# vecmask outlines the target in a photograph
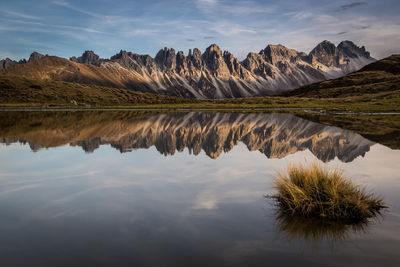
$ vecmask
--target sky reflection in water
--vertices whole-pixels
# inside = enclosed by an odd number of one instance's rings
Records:
[[[0,260],[6,266],[40,265],[53,266],[87,265],[152,266],[261,266],[279,264],[317,266],[323,264],[327,266],[376,266],[383,263],[387,266],[398,266],[400,262],[397,256],[400,246],[399,228],[400,224],[400,167],[398,163],[400,152],[377,144],[371,144],[364,157],[359,156],[346,163],[336,158],[324,164],[345,169],[345,174],[357,183],[383,196],[391,209],[384,214],[384,219],[375,221],[356,233],[350,230],[337,243],[333,249],[329,240],[321,240],[315,247],[301,235],[288,240],[288,231],[280,233],[272,203],[265,199],[263,195],[272,193],[275,172],[284,170],[289,163],[319,161],[317,153],[307,150],[290,153],[280,158],[270,158],[258,151],[250,151],[243,142],[239,142],[226,153],[220,153],[215,159],[204,149],[196,156],[190,155],[187,147],[171,156],[164,156],[153,146],[147,149],[137,149],[127,153],[121,153],[108,145],[101,146],[92,153],[82,153],[81,148],[68,146],[53,147],[33,154],[29,146],[20,144],[0,145],[0,235]]]

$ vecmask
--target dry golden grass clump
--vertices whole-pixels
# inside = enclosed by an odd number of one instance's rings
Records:
[[[280,211],[284,213],[307,218],[322,218],[330,220],[349,222],[349,223],[363,221],[380,213],[380,210],[385,207],[382,199],[371,193],[367,193],[363,188],[359,188],[350,181],[343,177],[343,172],[340,170],[327,170],[316,163],[308,167],[301,165],[290,165],[286,174],[278,173],[278,177],[276,181],[277,195],[273,196],[277,201]]]

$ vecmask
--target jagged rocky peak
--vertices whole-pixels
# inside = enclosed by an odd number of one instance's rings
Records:
[[[70,60],[74,62],[86,64],[89,64],[99,66],[103,60],[96,54],[91,50],[86,50],[82,55],[82,56],[77,58],[75,57],[71,57]]]
[[[131,56],[128,56],[132,53],[130,52],[128,52],[124,50],[119,50],[121,51],[110,58],[112,60],[119,59],[128,58]]]
[[[154,60],[151,56],[147,55],[141,55],[123,50],[120,50],[120,52],[110,58],[110,62],[115,62],[125,68],[134,70],[138,72],[143,74],[143,68],[148,69],[146,70],[150,72],[148,73],[153,73],[156,69],[156,65]]]
[[[188,71],[188,64],[187,59],[184,54],[183,51],[178,51],[178,53],[176,55],[176,72],[181,75],[186,75]]]
[[[224,79],[229,79],[230,73],[228,68],[224,60],[224,58],[221,50],[218,45],[214,44],[211,44],[205,51],[202,56],[203,61],[210,72],[212,74],[216,77]]]
[[[129,69],[135,69],[136,65],[137,65],[136,62],[133,62],[131,56],[132,58],[133,54],[132,52],[128,52],[124,50],[120,50],[120,52],[110,58],[111,61],[116,62],[122,66]]]
[[[174,70],[176,67],[176,57],[175,50],[172,48],[163,47],[165,48],[163,49],[161,49],[157,54],[155,58],[155,61],[159,67],[163,70]]]
[[[258,53],[254,53],[252,52],[247,55],[247,56],[245,60],[240,63],[247,69],[247,70],[256,75],[265,78],[268,76],[272,77],[273,75],[272,71],[271,66],[268,62],[265,61],[264,56]]]
[[[248,76],[247,72],[244,71],[243,67],[237,58],[234,57],[233,54],[228,51],[224,51],[223,55],[224,59],[225,62],[231,74],[232,75],[236,77],[243,78],[247,78]]]
[[[257,68],[264,59],[263,58],[259,53],[250,52],[247,56],[241,63],[244,66],[249,70],[251,71],[253,69]]]
[[[44,55],[39,53],[35,51],[30,55],[30,56],[28,60],[28,62],[32,62],[40,59],[44,57]]]
[[[15,61],[10,59],[11,58],[5,58],[7,59],[0,60],[0,70],[3,69],[7,68],[15,64],[17,64],[19,63]]]
[[[354,44],[353,42],[346,40],[347,41],[342,41],[338,46],[337,48],[346,56],[352,58],[357,58],[364,57],[368,59],[372,58],[371,57],[369,52],[367,51],[366,50],[364,46],[360,47]]]
[[[207,47],[205,52],[211,53],[209,52],[215,52],[219,54],[222,54],[222,50],[220,48],[217,44],[212,44],[208,47]]]
[[[201,69],[203,64],[202,61],[202,55],[201,51],[197,48],[193,48],[193,54],[191,49],[189,49],[188,60],[190,60],[195,68],[197,69]]]
[[[4,69],[16,64],[23,64],[27,63],[26,59],[22,59],[18,61],[13,60],[9,58],[4,59],[0,60],[0,70]]]
[[[332,43],[330,41],[324,40],[324,41],[318,44],[309,54],[312,62],[314,63],[319,62],[327,66],[335,66],[339,65],[339,60],[338,58],[339,52],[336,46]]]
[[[274,65],[279,62],[284,62],[289,61],[294,62],[298,56],[299,53],[295,50],[294,49],[290,49],[280,44],[276,45],[268,45],[265,49],[260,51],[260,55],[262,55],[266,61]]]

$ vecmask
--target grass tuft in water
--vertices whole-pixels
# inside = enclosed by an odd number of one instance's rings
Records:
[[[359,188],[343,176],[343,171],[336,169],[332,170],[328,170],[317,164],[312,164],[311,166],[295,165],[290,165],[286,173],[279,173],[276,182],[276,187],[278,194],[271,197],[276,200],[281,212],[306,218],[319,218],[328,220],[339,221],[350,223],[365,221],[369,218],[379,214],[381,209],[385,208],[384,204],[382,199],[371,193],[367,193],[364,188]]]

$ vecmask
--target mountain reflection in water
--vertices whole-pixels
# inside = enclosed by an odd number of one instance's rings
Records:
[[[28,143],[33,151],[63,145],[80,146],[87,152],[92,152],[100,146],[108,144],[122,152],[126,152],[136,149],[155,147],[161,153],[165,155],[172,155],[177,151],[182,152],[186,147],[191,154],[197,155],[203,150],[208,156],[215,159],[223,152],[228,152],[239,142],[243,142],[250,151],[258,150],[269,158],[282,158],[290,154],[308,149],[319,159],[326,162],[338,157],[342,162],[351,162],[357,157],[366,153],[374,143],[353,132],[339,128],[316,123],[288,114],[254,114],[197,112],[165,114],[143,116],[130,112],[111,113],[114,116],[106,116],[102,113],[91,112],[71,114],[61,112],[53,117],[48,114],[44,117],[37,112],[37,117],[31,116],[24,118],[18,118],[18,126],[16,130],[14,126],[4,127],[0,133],[0,142],[8,144],[16,142]]]
[[[0,257],[2,266],[244,266],[351,266],[355,267],[400,266],[398,254],[400,247],[400,180],[399,151],[370,141],[353,132],[312,122],[289,114],[191,113],[158,114],[152,111],[40,111],[20,112],[0,111],[0,142],[0,169]],[[275,194],[274,183],[277,171],[283,172],[289,164],[319,161],[317,157],[329,163],[319,163],[328,168],[341,168],[354,183],[383,197],[389,209],[375,222],[357,225],[347,225],[283,216],[278,217],[273,205],[263,196]],[[23,146],[13,142],[26,142]],[[269,159],[265,155],[279,159]]]
[[[276,214],[276,226],[277,232],[283,236],[287,241],[304,240],[315,247],[321,243],[326,242],[334,247],[345,241],[351,235],[367,233],[368,225],[384,217],[379,217],[364,221],[349,224],[339,221],[332,221],[315,218],[306,218],[277,211]]]

